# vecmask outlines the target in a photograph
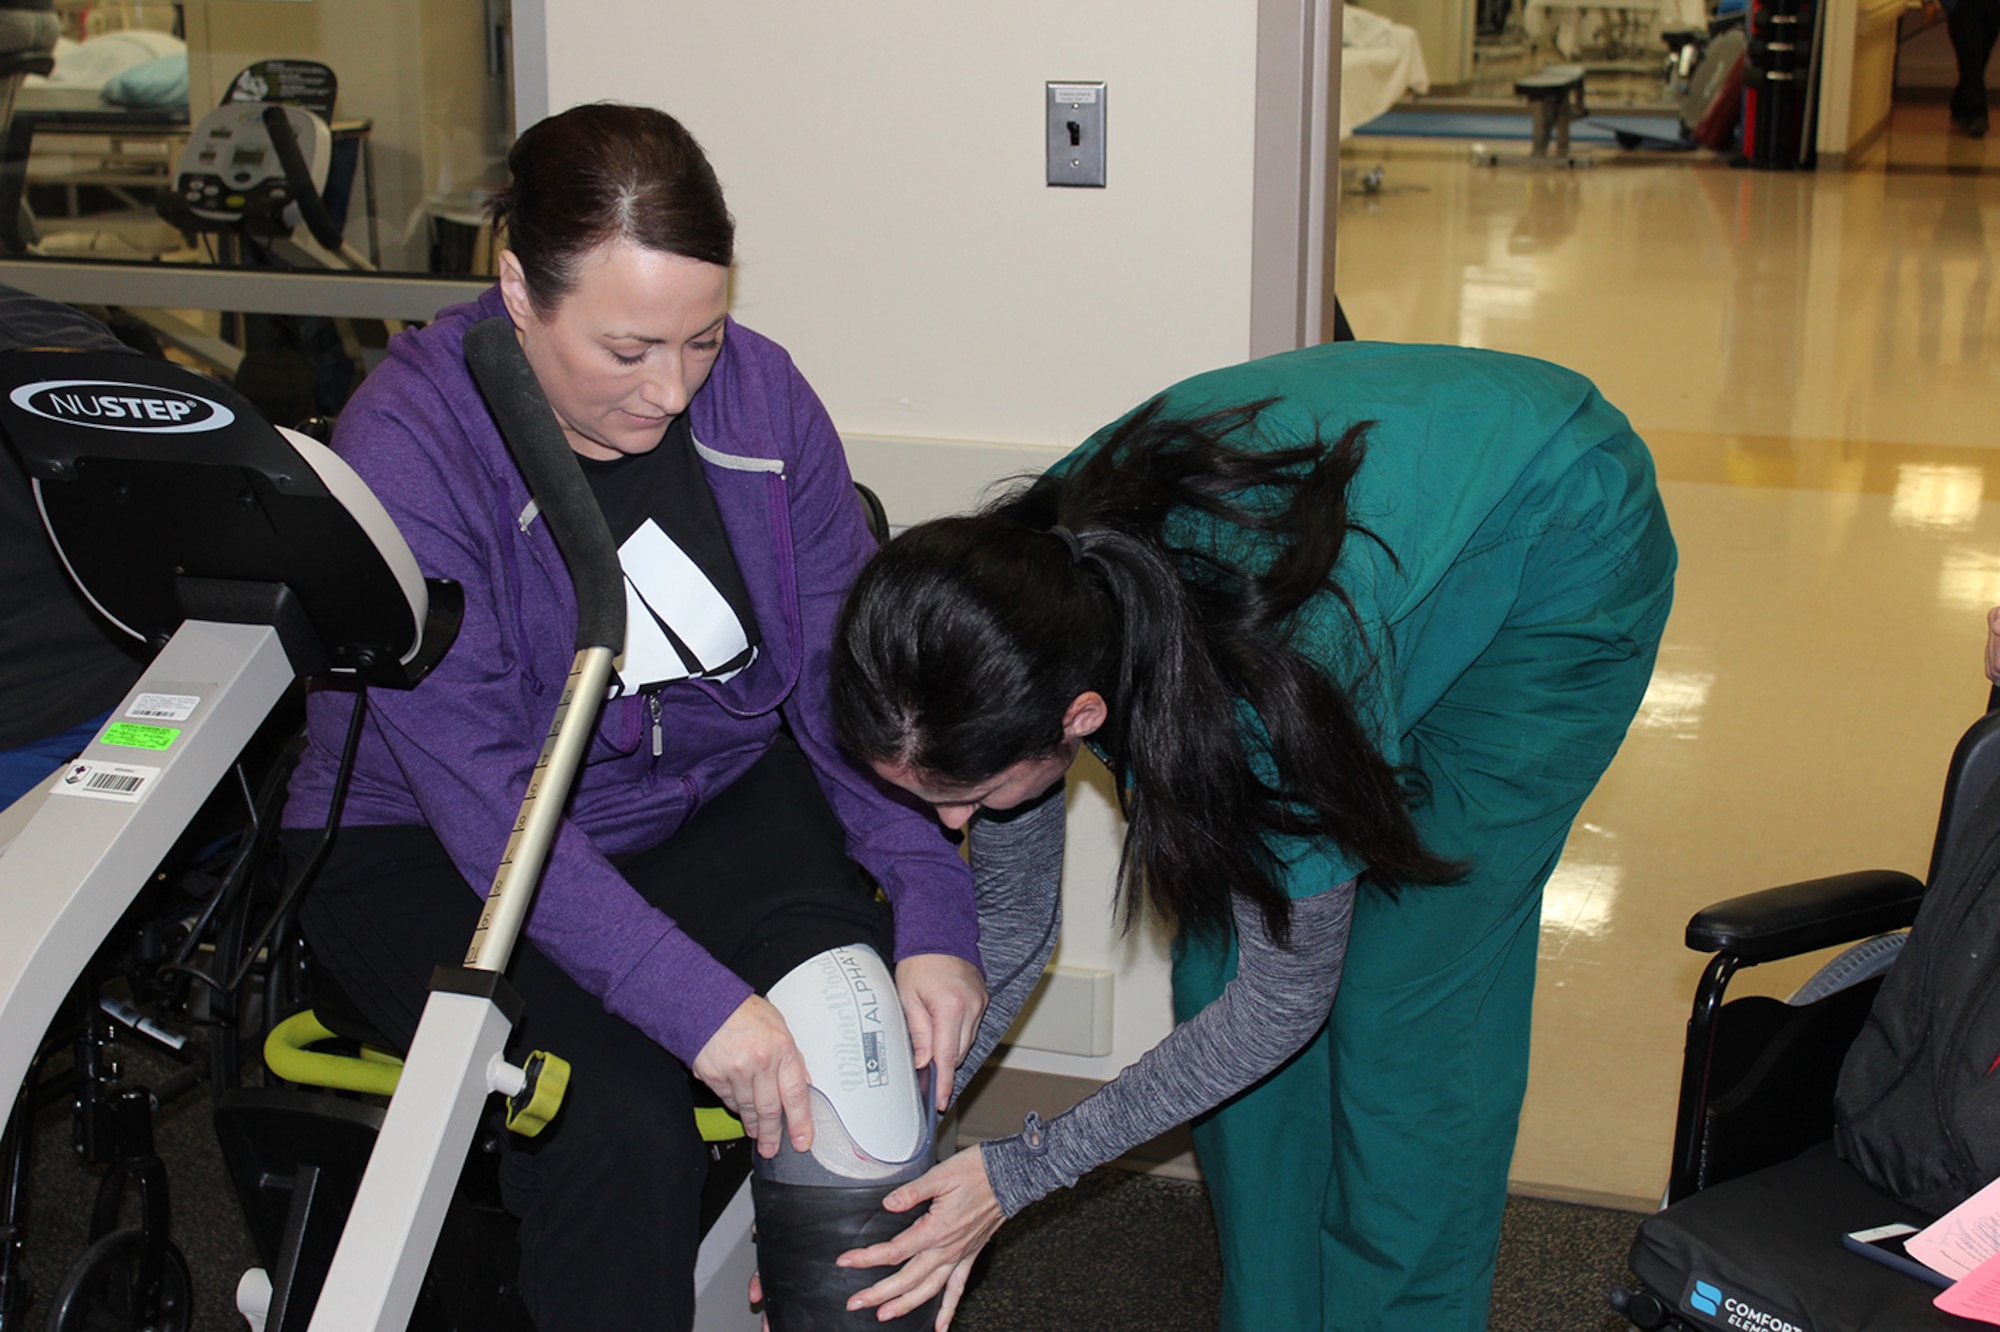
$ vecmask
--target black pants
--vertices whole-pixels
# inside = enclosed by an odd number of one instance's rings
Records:
[[[1958,80],[1951,97],[1950,109],[1953,119],[1964,124],[1986,118],[1988,105],[1986,70],[2000,34],[2000,0],[1959,0],[1947,15],[1947,26],[1958,67]]]
[[[508,972],[526,1007],[508,1048],[513,1055],[546,1048],[571,1062],[573,1076],[560,1113],[539,1139],[510,1138],[500,1173],[505,1205],[522,1221],[520,1291],[541,1332],[686,1329],[692,1321],[699,1196],[709,1157],[694,1128],[688,1069],[522,940]],[[800,962],[830,947],[864,941],[891,958],[890,914],[844,855],[845,837],[805,759],[793,742],[782,736],[754,766],[664,843],[614,861],[638,891],[761,993]],[[302,916],[309,944],[373,1024],[405,1045],[413,1036],[433,967],[462,958],[481,905],[427,826],[343,828]]]

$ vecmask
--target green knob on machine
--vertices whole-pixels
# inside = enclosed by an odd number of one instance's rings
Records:
[[[537,1136],[555,1116],[560,1106],[570,1078],[570,1066],[566,1060],[544,1051],[534,1051],[524,1065],[525,1082],[521,1090],[508,1098],[507,1128],[511,1131],[529,1138]]]

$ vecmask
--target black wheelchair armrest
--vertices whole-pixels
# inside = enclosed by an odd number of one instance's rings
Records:
[[[1731,954],[1745,964],[1758,964],[1859,940],[1911,925],[1924,892],[1924,882],[1899,870],[1866,870],[1779,886],[1716,903],[1693,915],[1686,928],[1686,947],[1699,952]]]

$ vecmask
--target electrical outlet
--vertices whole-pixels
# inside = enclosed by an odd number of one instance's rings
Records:
[[[1103,188],[1106,182],[1105,155],[1106,85],[1102,82],[1051,82],[1046,85],[1047,113],[1047,185]]]
[[[1006,1044],[1050,1052],[1083,1056],[1106,1056],[1114,1052],[1114,973],[1108,970],[1057,966],[1049,968],[1004,1038]]]

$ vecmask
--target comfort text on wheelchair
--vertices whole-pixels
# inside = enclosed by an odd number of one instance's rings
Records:
[[[1718,1320],[1725,1326],[1745,1332],[1805,1332],[1802,1323],[1796,1317],[1778,1313],[1737,1291],[1727,1289],[1714,1278],[1696,1272],[1691,1278],[1682,1300],[1682,1312],[1697,1314],[1709,1320]]]
[[[26,384],[14,389],[8,397],[16,407],[49,420],[91,428],[162,433],[187,433],[223,429],[235,419],[232,409],[198,395],[168,388],[111,381],[59,380]]]

